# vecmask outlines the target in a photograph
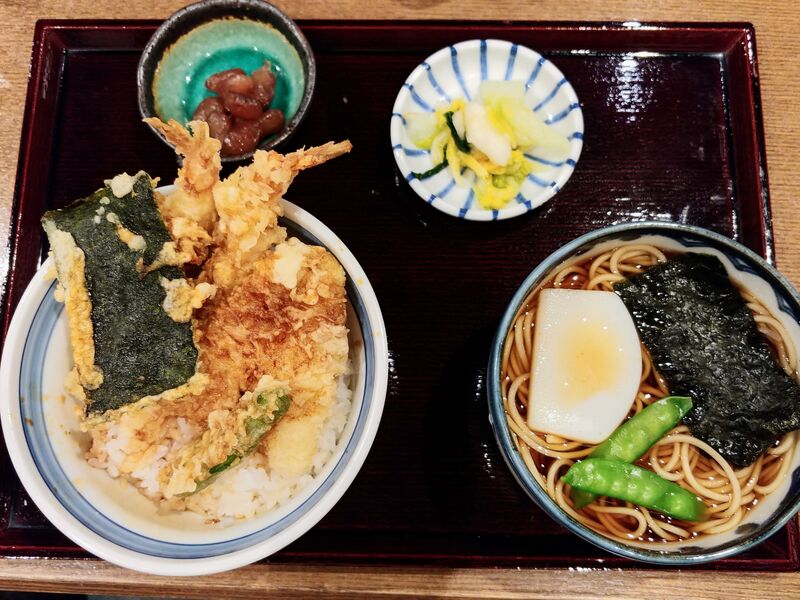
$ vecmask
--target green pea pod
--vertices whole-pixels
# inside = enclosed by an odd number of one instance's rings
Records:
[[[651,404],[622,424],[602,443],[594,449],[588,458],[603,458],[632,463],[640,458],[666,433],[678,424],[692,407],[692,398],[683,396],[668,396]],[[572,498],[576,509],[581,509],[595,500],[598,496],[573,489]]]
[[[605,496],[630,502],[674,518],[689,521],[702,521],[708,518],[707,507],[697,496],[677,484],[663,478],[653,472],[633,464],[606,459],[590,458],[574,464],[564,476],[565,482],[576,489],[601,496]]]
[[[197,480],[196,490],[186,495],[197,492],[209,486],[223,472],[236,465],[256,448],[263,438],[286,413],[291,403],[291,399],[287,390],[278,389],[256,395],[254,404],[251,408],[255,416],[247,416],[244,421],[244,430],[238,440],[236,446],[223,462],[209,467],[207,476]]]

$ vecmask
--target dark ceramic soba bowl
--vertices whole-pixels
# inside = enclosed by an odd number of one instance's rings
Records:
[[[616,225],[586,234],[565,245],[538,265],[522,284],[512,299],[503,317],[494,340],[488,368],[488,397],[491,423],[502,454],[517,481],[538,506],[561,525],[588,541],[612,553],[644,562],[679,566],[709,562],[743,552],[762,542],[790,520],[800,508],[800,451],[795,447],[789,478],[776,491],[762,499],[737,528],[729,532],[703,536],[677,544],[665,544],[657,550],[637,546],[614,540],[597,533],[573,519],[554,502],[529,472],[512,439],[504,411],[501,383],[501,363],[506,336],[527,296],[553,272],[577,260],[584,259],[625,243],[649,243],[674,252],[696,252],[716,255],[723,262],[730,278],[750,291],[784,324],[796,348],[800,348],[800,296],[785,277],[758,255],[731,239],[701,228],[668,222],[642,222]]]

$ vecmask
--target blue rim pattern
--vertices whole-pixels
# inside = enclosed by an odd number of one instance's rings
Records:
[[[537,113],[558,97],[564,106],[558,112],[546,118],[545,123],[549,125],[565,120],[573,111],[580,111],[580,103],[568,98],[577,98],[571,85],[552,63],[536,52],[518,44],[496,40],[480,39],[479,44],[479,72],[481,81],[489,80],[488,52],[492,49],[499,50],[501,44],[509,46],[503,78],[508,81],[519,63],[518,56],[521,49],[536,56],[536,61],[529,72],[515,77],[526,81],[525,90],[535,84],[545,65],[559,74],[560,78],[532,110]],[[435,177],[440,191],[427,190],[421,191],[414,184],[419,181],[411,169],[398,160],[398,165],[403,176],[427,203],[459,218],[475,218],[474,213],[486,213],[485,220],[496,220],[503,211],[481,209],[475,209],[472,195],[468,195],[459,206],[455,201],[449,202],[445,200],[456,187],[455,179],[445,170]],[[570,156],[565,160],[555,161],[532,154],[526,154],[527,158],[542,165],[558,169],[547,181],[539,178],[529,179],[543,189],[534,201],[526,197],[524,202],[512,202],[505,208],[522,205],[526,208],[521,214],[534,209],[557,193],[570,177],[579,159],[582,148],[582,144],[570,148]],[[438,52],[421,63],[431,92],[425,99],[414,85],[417,69],[412,73],[403,85],[410,95],[416,109],[432,113],[438,100],[451,101],[430,62]],[[467,67],[462,64],[463,53],[471,49],[470,42],[462,42],[445,48],[449,55],[449,68],[459,87],[459,94],[471,101],[471,96],[463,74]],[[426,152],[404,146],[393,138],[392,145],[396,158],[400,155],[407,157],[423,156]],[[568,139],[583,141],[583,125],[567,135]],[[401,112],[393,112],[391,118],[406,126],[406,120]]]
[[[274,536],[293,524],[312,508],[334,483],[348,462],[361,436],[372,401],[371,390],[374,382],[375,366],[371,363],[374,347],[373,333],[363,301],[354,282],[347,274],[346,288],[349,300],[356,314],[361,328],[365,355],[365,387],[355,427],[342,454],[334,468],[305,501],[278,521],[258,531],[229,540],[203,544],[178,543],[155,539],[135,532],[109,518],[96,509],[77,489],[64,472],[57,458],[46,430],[42,397],[45,354],[54,329],[64,306],[54,299],[55,281],[48,289],[37,308],[23,348],[19,378],[20,418],[28,449],[39,473],[49,489],[63,507],[84,526],[96,534],[119,546],[138,553],[162,558],[183,559],[207,558],[243,550]],[[293,234],[314,245],[324,246],[313,234],[284,217],[283,222]]]
[[[722,235],[694,226],[668,222],[642,222],[615,225],[588,233],[565,245],[542,261],[526,278],[515,293],[501,321],[492,344],[488,367],[487,399],[489,406],[489,419],[502,454],[515,479],[532,500],[557,522],[582,538],[611,553],[643,562],[677,566],[706,563],[743,552],[762,542],[788,522],[800,508],[800,467],[790,475],[789,490],[774,513],[762,523],[748,523],[740,530],[738,538],[714,548],[686,546],[667,553],[630,546],[603,536],[576,521],[558,507],[529,472],[512,439],[506,419],[500,382],[502,353],[507,333],[516,314],[530,291],[559,264],[571,257],[589,250],[601,242],[612,240],[631,241],[646,235],[658,235],[672,239],[687,248],[713,248],[729,259],[736,269],[759,277],[769,284],[776,297],[780,309],[796,321],[800,322],[800,296],[788,280],[762,258],[744,246]]]

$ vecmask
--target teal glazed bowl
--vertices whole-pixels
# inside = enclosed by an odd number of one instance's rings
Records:
[[[216,72],[239,67],[249,74],[269,59],[277,79],[275,97],[270,107],[284,111],[286,125],[283,130],[262,140],[257,148],[266,150],[278,146],[292,135],[304,117],[312,98],[316,75],[316,65],[310,45],[294,21],[271,4],[257,0],[206,0],[178,10],[158,28],[143,51],[137,70],[138,101],[141,117],[157,117],[164,121],[173,119],[185,126],[199,103],[214,94],[204,86],[206,79]],[[222,156],[222,162],[242,161],[252,156],[251,152],[234,156]],[[171,146],[156,130],[150,127],[158,137]]]
[[[589,542],[613,554],[648,563],[678,566],[696,565],[732,556],[750,549],[767,539],[790,520],[800,510],[800,451],[795,445],[788,476],[779,488],[762,498],[735,529],[656,547],[645,547],[609,538],[587,527],[573,518],[556,503],[532,476],[514,442],[506,417],[501,379],[503,351],[508,334],[529,293],[545,282],[555,272],[580,260],[592,257],[624,244],[635,243],[651,244],[672,253],[696,252],[716,256],[721,260],[730,279],[755,295],[784,326],[796,348],[800,348],[800,296],[788,280],[762,258],[738,242],[702,228],[672,222],[637,222],[614,225],[588,233],[564,245],[539,264],[521,284],[503,316],[493,342],[487,372],[489,417],[500,450],[515,479],[532,500],[557,523]]]

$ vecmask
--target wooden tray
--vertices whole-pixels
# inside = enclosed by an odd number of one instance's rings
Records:
[[[287,196],[329,225],[346,243],[366,269],[381,302],[390,338],[390,385],[383,422],[371,454],[346,496],[318,526],[271,561],[426,564],[539,567],[632,566],[631,562],[608,555],[561,529],[531,503],[514,481],[498,452],[487,417],[484,378],[490,342],[501,314],[520,281],[549,253],[581,233],[615,222],[649,219],[680,221],[703,226],[735,238],[773,261],[773,251],[753,28],[749,24],[637,25],[546,23],[301,22],[318,60],[317,92],[308,117],[288,148],[350,137],[355,149],[351,155],[301,175]],[[585,147],[573,177],[556,198],[529,215],[498,223],[464,222],[437,212],[419,199],[396,172],[389,141],[389,116],[395,95],[411,69],[430,53],[447,44],[478,37],[507,39],[540,50],[566,74],[580,98],[586,122]],[[135,71],[140,52],[158,23],[147,21],[39,21],[36,30],[12,224],[9,273],[2,313],[4,329],[45,248],[38,220],[44,210],[88,194],[115,173],[144,169],[168,183],[175,175],[175,156],[140,122],[136,104]],[[32,505],[4,455],[0,483],[0,555],[81,556],[86,554],[59,534]],[[794,570],[800,568],[798,524],[794,521],[754,551],[705,568]]]

